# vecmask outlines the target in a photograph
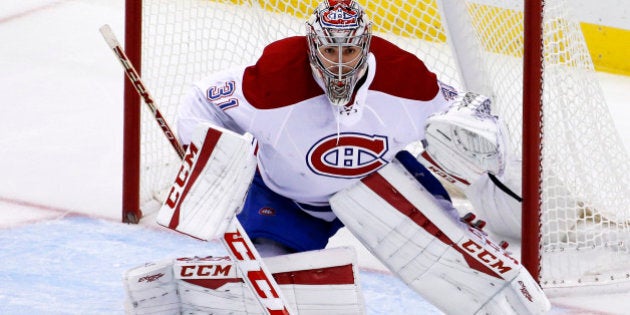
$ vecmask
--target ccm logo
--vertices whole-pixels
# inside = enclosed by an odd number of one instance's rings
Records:
[[[158,273],[158,274],[146,276],[139,279],[138,282],[152,282],[157,280],[164,276],[164,274],[162,273]]]
[[[184,158],[184,162],[180,168],[176,177],[174,185],[172,186],[166,201],[165,203],[169,208],[174,209],[178,202],[182,192],[191,172],[193,166],[193,162],[199,150],[192,142],[188,153]]]
[[[523,281],[518,281],[518,283],[520,286],[520,291],[526,299],[530,301],[531,302],[533,302],[533,298],[531,294],[528,291],[526,286]]]
[[[441,177],[445,180],[452,184],[455,184],[456,182],[454,179],[440,169],[432,165],[430,165],[429,164],[428,169],[432,171]]]
[[[180,273],[181,278],[197,277],[207,277],[228,276],[233,265],[221,265],[205,264],[203,265],[187,265],[181,266]]]
[[[479,260],[485,264],[499,273],[503,274],[511,270],[513,268],[505,264],[511,264],[503,260],[474,241],[469,239],[460,246],[465,250],[474,256]]]

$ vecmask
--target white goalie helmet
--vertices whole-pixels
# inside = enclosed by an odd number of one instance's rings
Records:
[[[325,87],[327,97],[333,105],[341,107],[348,105],[352,98],[353,92],[357,83],[365,74],[367,67],[367,58],[371,36],[371,23],[368,19],[362,7],[354,0],[325,0],[319,4],[307,22],[307,35],[309,46],[309,54],[311,67],[315,76],[321,80]]]

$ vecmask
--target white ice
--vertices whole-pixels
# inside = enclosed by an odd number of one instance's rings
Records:
[[[0,151],[0,304],[0,314],[122,314],[124,294],[121,277],[124,270],[152,260],[189,255],[205,255],[222,251],[218,244],[201,242],[158,228],[153,224],[130,225],[120,224],[122,151],[122,70],[98,32],[100,25],[109,24],[120,37],[123,33],[124,0],[1,0],[0,5]],[[369,314],[440,314],[437,310],[408,289],[360,248],[361,277]],[[630,149],[629,103],[630,78],[606,74],[599,74],[610,108],[625,146]],[[553,314],[629,314],[628,294],[577,301],[569,298],[554,300]],[[334,243],[355,242],[345,232]]]

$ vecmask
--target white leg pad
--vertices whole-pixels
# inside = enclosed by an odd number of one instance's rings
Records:
[[[166,260],[157,262],[145,264],[131,269],[125,272],[123,280],[127,294],[127,298],[125,302],[126,312],[129,314],[175,314],[180,312],[180,306],[176,283],[174,280],[172,268],[172,260]]]
[[[129,301],[127,314],[171,314],[175,313],[194,314],[262,314],[261,306],[245,283],[229,257],[181,258],[162,263],[158,270],[150,264],[129,270],[124,277]],[[335,248],[271,257],[263,259],[276,280],[292,309],[297,311],[300,315],[365,314],[364,303],[359,284],[355,252],[350,248]],[[148,285],[137,280],[143,277],[155,277],[156,274],[165,274],[161,281],[155,281]]]
[[[397,161],[395,160],[387,166],[367,177],[354,186],[335,195],[330,200],[333,210],[351,232],[379,259],[413,289],[437,307],[449,314],[543,314],[550,308],[549,302],[540,288],[522,265],[480,231],[464,223],[443,205],[445,201],[436,199]]]

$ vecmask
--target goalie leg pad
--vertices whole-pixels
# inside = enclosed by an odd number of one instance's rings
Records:
[[[125,302],[126,313],[139,315],[148,314],[175,314],[180,312],[180,308],[179,297],[177,291],[177,285],[174,280],[171,260],[167,260],[146,264],[127,270],[123,277],[127,298]]]
[[[549,310],[550,304],[542,291],[521,264],[480,231],[460,221],[453,210],[445,208],[448,203],[433,196],[415,179],[399,161],[394,160],[389,165],[363,179],[356,185],[333,196],[330,201],[334,211],[350,231],[379,259],[413,289],[447,314],[540,314]]]
[[[250,134],[240,135],[228,130],[206,124],[202,124],[196,129],[181,166],[168,195],[157,216],[157,223],[185,234],[204,240],[214,239],[223,233],[234,216],[241,209],[256,168],[256,160],[253,153],[252,138]]]
[[[229,257],[181,258],[160,264],[161,268],[157,273],[165,273],[168,268],[169,277],[163,277],[161,282],[152,282],[154,286],[136,286],[138,277],[125,276],[125,287],[132,307],[128,309],[128,314],[157,314],[164,308],[164,313],[176,313],[193,314],[197,313],[226,314],[262,314],[263,310],[251,291],[245,284],[238,270]],[[356,314],[365,314],[365,307],[359,284],[356,256],[353,249],[343,247],[264,258],[265,262],[292,308],[301,315]],[[153,263],[127,271],[136,275],[140,269],[151,275],[157,274],[155,268],[147,268]],[[177,294],[163,295],[163,290],[155,290],[166,286]],[[137,303],[140,295],[142,303]]]

